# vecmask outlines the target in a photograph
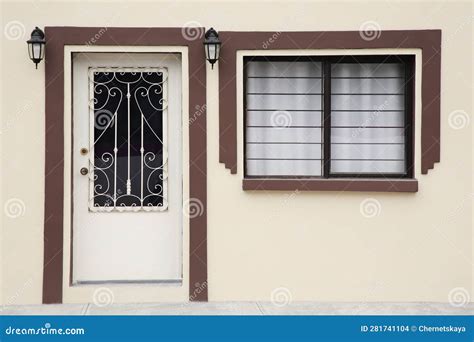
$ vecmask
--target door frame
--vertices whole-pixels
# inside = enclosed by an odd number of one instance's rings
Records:
[[[66,210],[71,209],[69,196],[65,198],[65,193],[66,167],[65,163],[71,152],[66,146],[65,113],[71,110],[71,94],[64,91],[71,88],[71,51],[82,50],[97,52],[127,52],[127,48],[139,48],[148,53],[148,50],[181,53],[182,65],[187,66],[187,70],[182,69],[182,74],[188,77],[182,81],[183,89],[188,88],[188,103],[183,106],[183,140],[187,127],[189,131],[187,142],[188,156],[188,170],[183,170],[183,179],[187,174],[189,196],[184,195],[183,204],[189,218],[188,225],[183,220],[183,231],[188,230],[189,234],[188,253],[189,257],[188,298],[192,301],[208,301],[207,268],[207,168],[206,123],[206,64],[202,43],[205,28],[194,28],[197,34],[192,37],[187,33],[190,28],[104,28],[82,27],[46,27],[45,86],[45,144],[45,205],[44,230],[43,303],[63,303],[63,287],[70,286],[67,274],[64,278],[64,267],[71,267],[70,250],[64,251],[65,243],[70,244],[65,239],[65,228],[70,232],[72,216]],[[188,127],[184,125],[186,118],[189,122]],[[199,210],[195,211],[197,205]]]
[[[94,297],[92,291],[107,286],[113,286],[114,292],[121,293],[126,298],[131,296],[126,294],[132,287],[135,292],[133,301],[185,301],[189,265],[188,261],[189,243],[189,229],[182,229],[189,226],[189,218],[182,210],[184,199],[188,197],[189,187],[188,165],[189,161],[188,140],[189,134],[188,127],[183,127],[183,122],[188,122],[188,90],[185,86],[188,78],[187,71],[187,47],[145,47],[123,46],[116,47],[110,46],[72,46],[66,45],[64,49],[65,94],[64,99],[64,141],[65,151],[73,151],[65,154],[64,169],[64,236],[63,253],[65,262],[63,266],[63,302],[84,301]],[[179,248],[181,258],[180,262],[181,280],[171,281],[166,279],[162,281],[156,280],[81,282],[75,281],[73,276],[75,268],[73,255],[78,246],[73,240],[74,232],[81,229],[74,220],[72,213],[77,213],[77,203],[78,199],[72,189],[76,189],[77,177],[82,178],[78,171],[79,167],[74,160],[74,154],[79,154],[79,147],[74,140],[79,131],[72,132],[77,122],[79,113],[74,111],[75,91],[75,62],[81,53],[87,55],[85,59],[94,64],[100,63],[92,56],[106,54],[108,58],[129,59],[133,61],[136,55],[145,55],[154,60],[158,60],[158,55],[176,56],[179,60],[180,80],[179,94],[172,99],[168,97],[169,106],[179,102],[180,128],[180,143],[182,147],[179,154],[181,169],[179,191],[181,209],[176,208],[176,215],[181,214],[178,232],[181,237]],[[87,108],[86,120],[90,123],[91,108]],[[146,284],[164,285],[156,292],[157,287],[142,286]],[[89,95],[91,85],[87,84],[85,93]],[[90,134],[92,128],[88,126],[89,130],[88,143],[92,143]],[[110,67],[112,63],[107,60],[101,64]],[[93,148],[88,144],[90,155],[93,155]],[[127,213],[136,217],[140,213]],[[146,216],[153,215],[153,213],[141,213]],[[168,94],[174,93],[168,86]],[[169,140],[165,139],[164,146],[168,145]],[[86,195],[91,195],[89,187]],[[167,112],[174,112],[169,107]],[[117,213],[121,216],[126,213]]]

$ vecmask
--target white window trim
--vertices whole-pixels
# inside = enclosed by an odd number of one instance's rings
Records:
[[[240,161],[237,171],[237,173],[241,179],[245,179],[244,167],[245,163],[244,148],[245,141],[244,136],[245,131],[244,120],[244,100],[245,96],[244,91],[244,58],[248,56],[316,56],[371,55],[415,55],[415,89],[414,101],[415,107],[414,130],[414,142],[415,148],[414,155],[417,156],[421,155],[421,112],[422,108],[421,97],[421,71],[422,54],[421,49],[303,49],[291,49],[273,50],[270,49],[266,50],[241,50],[237,51],[236,65],[237,99],[237,160]],[[421,163],[415,163],[413,178],[418,179],[421,174]]]

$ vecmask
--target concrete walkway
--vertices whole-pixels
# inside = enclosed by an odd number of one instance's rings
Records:
[[[469,303],[457,308],[447,303],[339,303],[317,302],[294,302],[282,306],[278,306],[270,302],[209,302],[207,303],[178,303],[142,304],[111,304],[101,307],[94,304],[35,305],[21,306],[5,306],[0,309],[0,315],[474,315],[474,303]]]

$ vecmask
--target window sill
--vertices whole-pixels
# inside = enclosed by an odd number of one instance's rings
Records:
[[[418,181],[415,179],[370,179],[366,178],[354,179],[345,179],[341,178],[321,179],[310,178],[296,179],[255,178],[255,179],[247,178],[243,180],[243,190],[253,190],[300,191],[355,191],[378,192],[418,192]]]

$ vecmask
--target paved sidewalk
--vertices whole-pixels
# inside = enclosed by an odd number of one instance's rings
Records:
[[[295,302],[282,306],[278,306],[270,302],[209,302],[207,303],[175,303],[145,304],[112,304],[100,307],[92,303],[84,304],[40,305],[14,306],[5,306],[0,309],[0,314],[5,315],[474,315],[474,302],[458,307],[453,306],[448,303],[340,303],[318,302]]]

